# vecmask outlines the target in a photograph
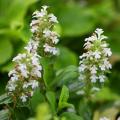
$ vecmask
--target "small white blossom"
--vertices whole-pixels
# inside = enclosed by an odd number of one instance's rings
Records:
[[[20,71],[23,77],[27,78],[28,77],[28,73],[30,72],[28,72],[26,64],[20,64],[18,67],[18,68]]]
[[[31,85],[32,89],[34,89],[38,87],[39,85],[38,81],[34,80],[31,80]]]
[[[15,81],[19,80],[19,76],[15,74],[13,74],[13,75],[10,79],[11,81]]]
[[[94,73],[90,78],[92,83],[96,83],[96,82],[98,78]]]
[[[112,67],[112,66],[108,60],[109,59],[105,59],[104,62],[104,66],[105,64],[106,69],[111,69]]]
[[[79,67],[79,72],[83,72],[86,68],[87,67],[83,64],[82,63]]]
[[[32,76],[41,78],[42,75],[41,74],[42,67],[40,66],[38,67],[33,67],[31,73]]]
[[[13,82],[9,82],[8,87],[9,92],[11,92],[15,90],[17,85]]]
[[[98,77],[101,83],[104,83],[106,76],[105,75],[101,75]]]
[[[23,89],[26,88],[30,87],[29,86],[29,83],[25,82],[23,85]]]
[[[111,48],[104,48],[104,52],[106,56],[111,56],[112,54],[111,50],[109,49]]]
[[[26,58],[26,54],[19,54],[15,57],[14,57],[12,61],[18,62],[22,59]]]
[[[95,32],[98,36],[98,40],[100,40],[101,35],[104,31],[101,29],[97,28],[95,31]]]
[[[39,20],[32,20],[32,23],[31,21],[30,26],[34,26],[33,25],[39,24]]]
[[[16,71],[15,70],[11,70],[8,74],[9,78],[12,74],[16,74]]]
[[[50,22],[57,23],[58,23],[57,19],[58,18],[53,15],[54,14],[49,14],[48,17],[50,18]]]
[[[44,47],[44,51],[49,53],[53,53],[51,54],[55,55],[59,52],[58,51],[55,47],[52,47],[47,44],[45,44]]]
[[[93,54],[96,59],[98,59],[102,56],[99,56],[102,54],[98,51],[95,51]]]
[[[20,98],[22,102],[26,102],[28,97],[29,96],[24,95],[23,94]]]
[[[97,67],[94,65],[90,68],[91,74],[96,74],[97,72]]]
[[[38,26],[32,26],[31,31],[33,33],[37,32],[38,30]]]
[[[94,87],[93,86],[92,91],[100,91],[100,89],[96,87]]]

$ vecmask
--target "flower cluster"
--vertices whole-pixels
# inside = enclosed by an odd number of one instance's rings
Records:
[[[40,49],[41,47],[40,51],[42,51],[41,54],[42,55],[56,55],[58,54],[58,50],[55,46],[59,41],[58,37],[59,35],[55,32],[51,30],[54,28],[54,24],[57,23],[58,23],[57,18],[52,14],[48,14],[47,11],[48,6],[47,8],[47,6],[43,6],[40,12],[39,11],[35,11],[33,14],[33,19],[30,25],[31,27],[31,31],[38,40],[39,38],[40,44]]]
[[[103,82],[107,79],[105,73],[109,71],[112,67],[109,61],[109,57],[113,54],[112,53],[110,49],[109,47],[108,49],[108,45],[104,39],[108,38],[107,37],[103,35],[103,30],[101,29],[96,29],[94,34],[90,37],[85,39],[85,42],[84,47],[87,52],[80,56],[80,61],[79,70],[80,74],[79,79],[82,81],[86,81],[86,84],[97,83],[105,83]],[[99,90],[96,88],[95,88],[95,89]]]
[[[25,46],[26,52],[22,54],[18,54],[14,59],[13,57],[13,61],[16,64],[14,69],[9,72],[10,81],[9,79],[6,89],[7,87],[8,94],[15,97],[19,97],[20,98],[22,102],[26,102],[28,98],[32,96],[34,91],[38,86],[39,88],[39,79],[43,76],[41,75],[42,67],[39,62],[40,61],[40,57],[37,53],[37,50],[39,41],[32,40],[31,39],[26,47]]]
[[[47,6],[43,6],[40,12],[39,11],[35,11],[33,14],[33,19],[30,25],[31,27],[32,36],[30,40],[25,48],[25,52],[22,54],[18,54],[14,59],[13,57],[13,62],[15,62],[15,68],[9,72],[9,75],[10,79],[6,87],[8,94],[12,96],[17,99],[21,99],[22,102],[26,102],[29,98],[33,96],[34,90],[39,87],[40,83],[39,81],[42,77],[42,67],[40,63],[40,60],[43,54],[41,53],[39,55],[38,53],[38,49],[42,50],[43,48],[43,53],[50,53],[52,55],[56,55],[58,52],[57,48],[55,48],[55,46],[58,42],[58,34],[53,31],[50,30],[54,27],[54,23],[56,23],[58,22],[56,17],[52,14],[48,14],[46,8],[47,10]]]

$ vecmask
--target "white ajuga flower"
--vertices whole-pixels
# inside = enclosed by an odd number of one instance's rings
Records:
[[[106,75],[105,75],[108,71],[108,70],[112,68],[112,66],[109,61],[109,57],[113,54],[112,53],[110,49],[109,47],[108,49],[108,45],[104,39],[108,38],[107,37],[103,35],[101,34],[103,34],[103,30],[101,29],[96,29],[94,34],[90,37],[85,39],[85,42],[84,47],[87,51],[87,52],[82,54],[80,57],[80,61],[79,65],[80,64],[78,68],[80,75],[79,80],[80,78],[81,80],[81,76],[85,76],[83,77],[82,78],[82,79],[85,85],[88,86],[89,84],[89,90],[91,87],[91,90],[93,86],[97,85],[99,85],[94,83],[104,83],[106,79]],[[85,87],[86,89],[88,88],[86,87]]]
[[[55,14],[49,14],[48,17],[50,18],[49,21],[54,23],[58,23],[57,17],[55,16],[53,15]]]
[[[23,54],[19,54],[15,57],[14,57],[12,61],[18,62],[23,59],[26,58],[26,54],[25,53]]]
[[[46,44],[44,46],[44,51],[47,53],[48,52],[53,54],[54,55],[58,54],[58,52],[57,48],[49,46],[50,45]]]
[[[30,24],[32,35],[28,44],[24,47],[25,51],[23,54],[19,54],[15,57],[13,58],[13,62],[15,62],[15,66],[13,70],[10,71],[8,75],[9,75],[10,79],[6,87],[8,94],[12,96],[15,96],[16,99],[20,99],[23,102],[27,102],[28,99],[34,94],[34,90],[39,87],[40,82],[39,81],[42,77],[42,67],[40,63],[41,56],[42,57],[43,57],[47,55],[57,55],[58,53],[58,48],[57,50],[56,45],[58,42],[58,34],[54,31],[53,30],[55,23],[58,23],[57,19],[52,13],[48,14],[47,9],[48,7],[44,5],[40,11],[35,11],[33,14],[33,19]],[[38,55],[38,48],[40,48],[39,51],[40,51]]]
[[[42,11],[37,11],[33,13],[33,19],[30,25],[31,27],[31,32],[35,35],[33,36],[37,35],[36,36],[39,40],[40,47],[42,52],[41,53],[44,55],[46,55],[47,52],[47,55],[57,55],[58,53],[58,49],[57,51],[56,45],[59,41],[58,37],[60,36],[54,31],[53,30],[55,23],[58,23],[57,19],[51,12],[50,15],[47,11],[48,6],[47,8],[47,6],[43,6],[41,10]],[[39,35],[39,39],[38,37]],[[28,48],[29,50],[29,47]],[[43,48],[43,51],[42,50]],[[43,52],[44,51],[44,54]]]
[[[34,80],[31,80],[31,85],[32,89],[34,89],[38,87],[39,85],[38,81]]]
[[[94,51],[96,52],[93,52],[93,56],[97,59],[98,59],[102,56],[100,54],[102,53],[98,51]]]
[[[20,98],[23,103],[27,101],[28,96],[24,95],[23,94]]]

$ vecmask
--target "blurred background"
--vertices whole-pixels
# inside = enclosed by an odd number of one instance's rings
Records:
[[[59,47],[62,54],[58,57],[56,64],[56,69],[60,69],[66,66],[71,65],[78,65],[79,56],[83,53],[84,38],[90,36],[96,28],[100,27],[105,31],[105,35],[109,37],[108,41],[112,50],[113,54],[111,58],[111,62],[113,65],[112,73],[109,76],[109,83],[107,88],[102,91],[103,93],[100,98],[98,96],[98,100],[101,101],[99,104],[101,110],[101,105],[103,101],[107,101],[110,105],[105,106],[104,110],[108,109],[115,112],[115,117],[119,115],[119,109],[114,106],[120,106],[120,49],[120,0],[11,0],[0,0],[0,94],[4,93],[6,84],[9,79],[7,74],[9,70],[11,70],[13,66],[12,62],[12,58],[22,51],[27,42],[28,42],[31,35],[29,25],[31,20],[32,14],[36,9],[40,10],[42,5],[46,5],[50,6],[50,11],[54,13],[58,18],[59,23],[55,28],[61,36],[60,38]],[[96,116],[99,114],[99,110],[95,112]]]

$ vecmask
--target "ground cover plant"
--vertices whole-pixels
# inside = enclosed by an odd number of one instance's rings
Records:
[[[85,7],[81,6],[82,7],[77,6],[77,1],[74,2],[72,1],[67,2],[62,14],[56,11],[55,16],[52,11],[55,7],[45,5],[40,7],[32,13],[32,18],[28,19],[32,21],[22,26],[20,16],[25,16],[25,10],[30,5],[36,2],[33,0],[30,2],[26,2],[23,7],[24,9],[22,13],[17,17],[16,15],[16,21],[12,20],[8,22],[11,26],[7,25],[1,20],[2,25],[0,32],[1,37],[3,39],[0,44],[2,56],[0,62],[2,63],[1,68],[1,79],[5,79],[5,82],[1,81],[0,110],[0,120],[71,120],[120,120],[120,115],[119,78],[119,55],[115,55],[115,51],[119,51],[115,42],[115,47],[111,45],[110,39],[112,39],[113,35],[112,36],[102,29],[105,24],[97,25],[94,28],[91,23],[86,29],[82,28],[82,31],[77,30],[80,25],[74,25],[79,21],[81,26],[87,24],[88,21],[86,21],[88,16],[92,15],[85,9],[78,21],[75,20],[74,19],[73,24],[69,25],[69,21],[72,15],[75,17],[71,10],[74,9],[81,10]],[[20,1],[14,0],[14,5],[17,6],[17,1],[19,7]],[[11,43],[8,39],[8,37],[14,40]],[[18,51],[12,53],[14,47]],[[77,37],[80,33],[84,35],[80,37],[81,38]],[[57,8],[60,8],[60,3],[58,2]],[[9,58],[10,54],[14,54],[13,57]],[[11,11],[15,7],[11,6]],[[2,5],[6,4],[3,0]],[[59,13],[58,18],[56,17],[57,13]],[[17,41],[14,39],[18,39],[23,39]],[[51,6],[52,2],[48,2]],[[101,3],[101,7],[105,2]],[[75,40],[70,36],[74,36]],[[65,19],[66,15],[69,18]],[[83,21],[80,21],[79,20],[84,19]],[[93,19],[89,19],[90,22]],[[90,34],[84,34],[88,32]],[[93,4],[97,3],[91,2]],[[13,47],[11,44],[13,42]],[[116,82],[113,80],[116,79]],[[76,23],[74,24],[74,20]],[[83,22],[85,24],[80,23]],[[5,42],[3,40],[6,39]],[[66,42],[64,41],[66,38]]]

